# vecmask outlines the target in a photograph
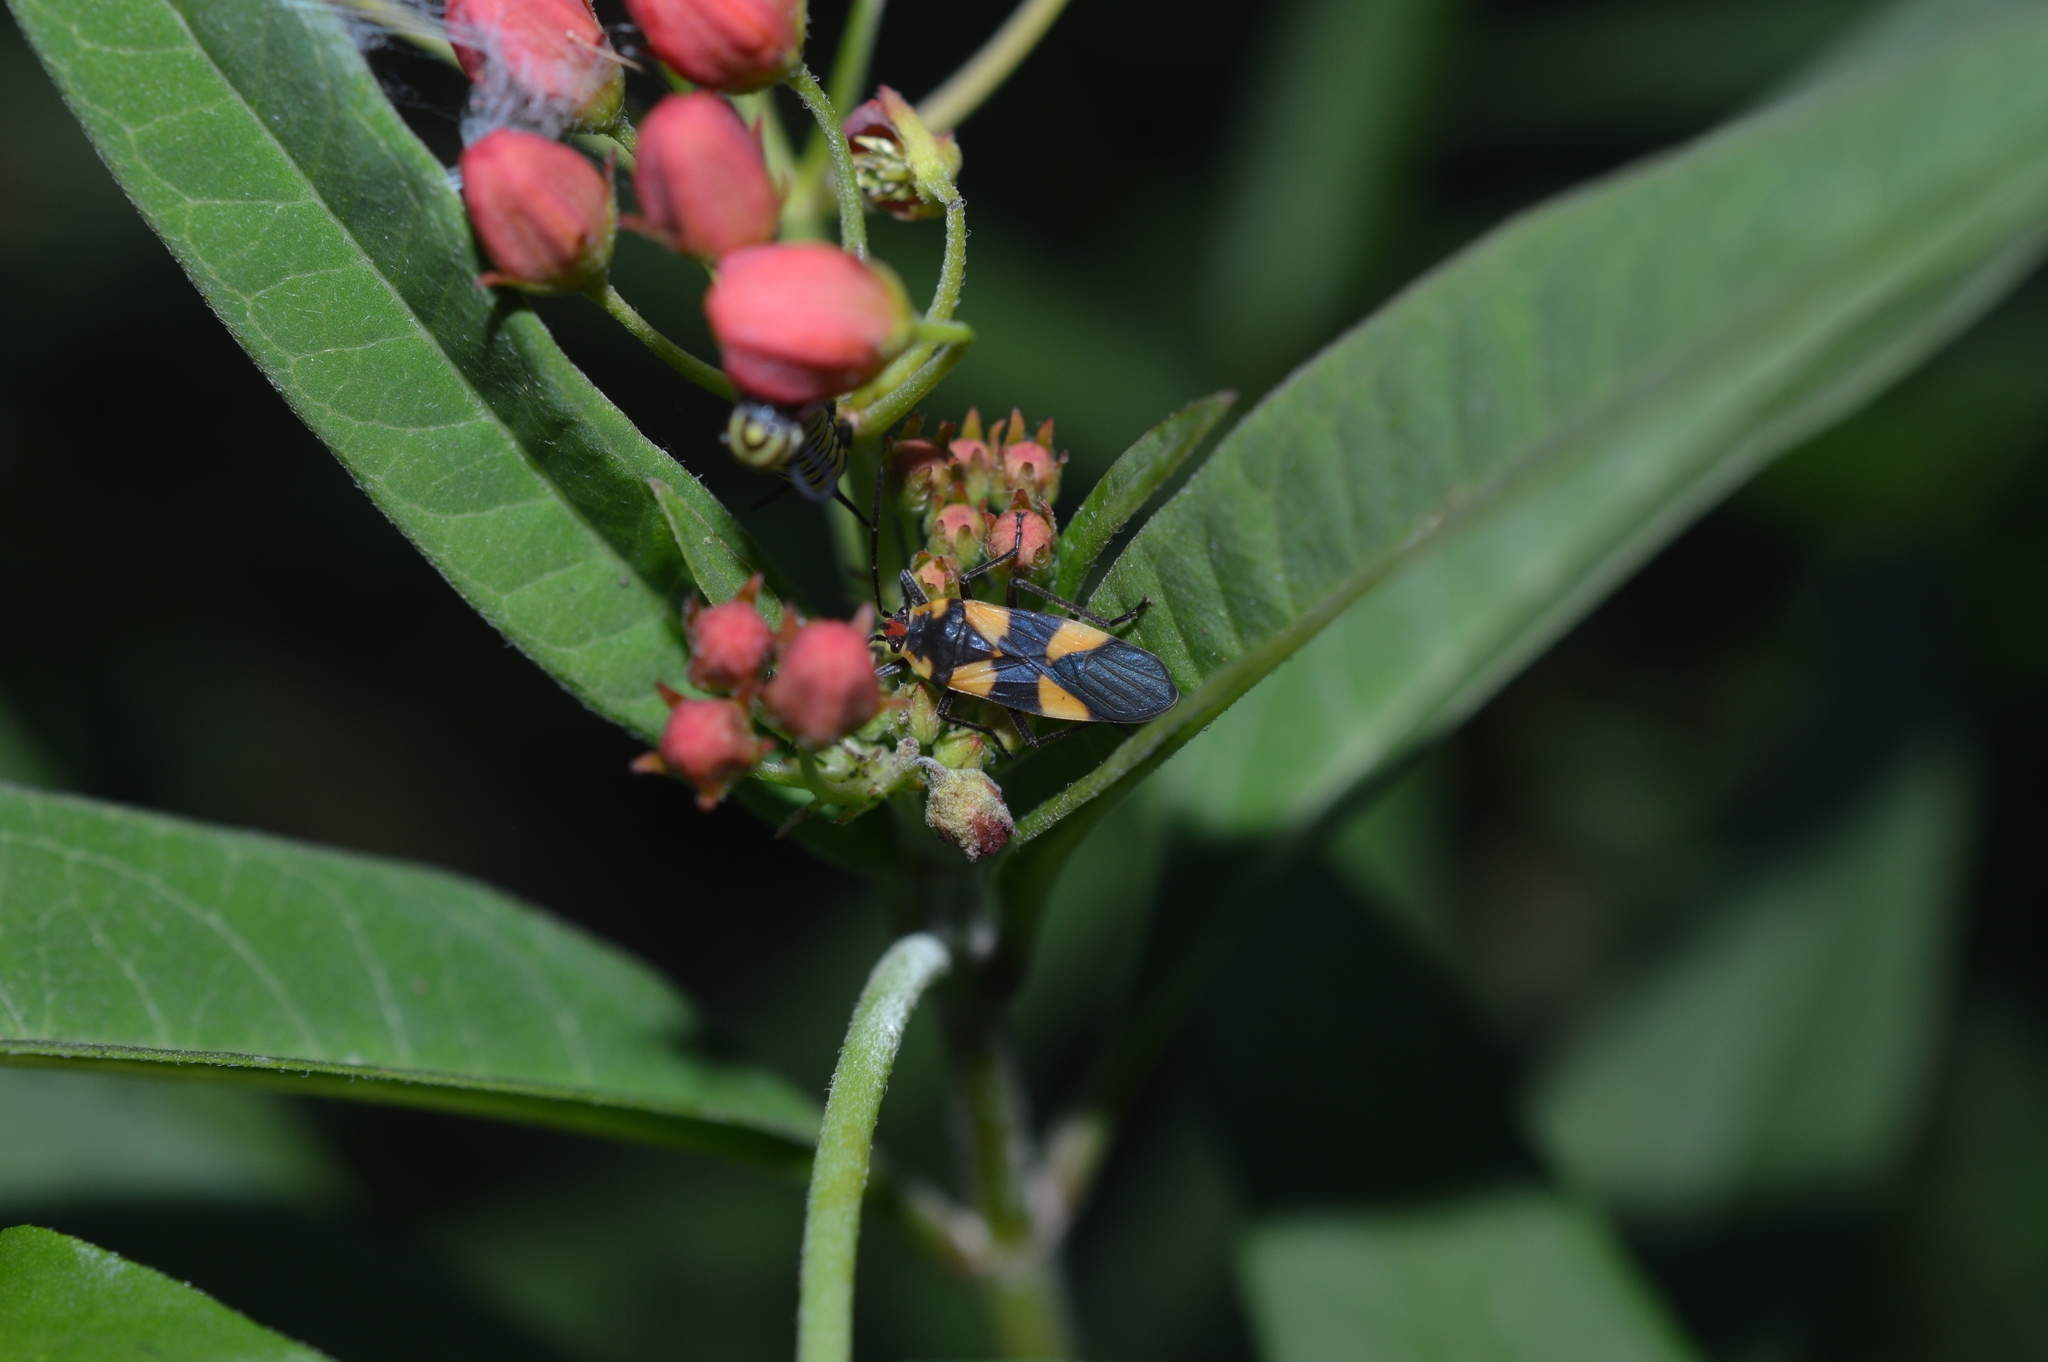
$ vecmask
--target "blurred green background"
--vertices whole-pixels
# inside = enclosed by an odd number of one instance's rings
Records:
[[[1606,1214],[1704,1353],[1729,1360],[2048,1357],[2048,611],[2048,290],[2036,281],[1883,401],[1788,458],[1691,530],[1469,723],[1347,816],[1324,850],[1259,881],[1264,848],[1218,840],[1158,792],[1119,811],[1068,872],[1017,1013],[1040,1106],[1071,1094],[1130,994],[1194,941],[1228,944],[1187,1029],[1146,1084],[1070,1253],[1089,1356],[1291,1359],[1245,1301],[1283,1249],[1245,1235],[1269,1216],[1336,1211],[1418,1226],[1498,1190],[1554,1178]],[[272,394],[127,206],[10,27],[0,38],[0,256],[10,322],[0,338],[0,776],[462,869],[549,906],[655,961],[704,1003],[726,1047],[822,1090],[847,1012],[887,928],[860,886],[800,857],[734,808],[702,818],[676,786],[626,776],[634,744],[582,710],[466,611]],[[985,336],[940,407],[1054,416],[1074,459],[1065,504],[1164,411],[1221,386],[1254,396],[1388,293],[1517,208],[1706,129],[1763,97],[1865,14],[1854,0],[1284,0],[1269,6],[1082,0],[963,134],[973,245],[964,312]],[[47,1224],[151,1264],[341,1358],[778,1358],[789,1350],[801,1187],[694,1158],[451,1118],[70,1074],[0,1070],[0,1221]],[[588,309],[544,308],[569,350],[650,433],[742,507],[765,490],[717,454],[721,415]],[[881,1223],[865,1238],[859,1318],[865,1355],[970,1357],[986,1349],[976,1300]],[[915,95],[931,88],[1003,15],[995,0],[898,0],[885,22],[876,76]],[[909,1164],[946,1172],[935,1041],[914,1024],[880,1137]],[[677,335],[698,334],[692,273],[629,241],[620,284]],[[456,86],[428,63],[387,52],[378,63],[423,135],[452,152]],[[788,497],[754,516],[771,548],[829,590],[813,511]],[[877,245],[920,288],[936,266],[937,227],[878,224]],[[812,51],[826,51],[838,13],[817,7]]]

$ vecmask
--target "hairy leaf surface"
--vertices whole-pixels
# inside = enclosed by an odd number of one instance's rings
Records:
[[[238,1077],[320,1095],[456,1110],[800,1162],[814,1130],[815,1108],[772,1076],[713,1063],[692,1050],[698,1023],[689,1004],[651,970],[531,906],[450,874],[0,785],[0,1061],[186,1076]]]
[[[49,1362],[103,1362],[117,1358],[148,1358],[156,1362],[321,1362],[325,1355],[269,1331],[195,1289],[80,1240],[30,1225],[0,1231],[0,1341],[7,1357]]]
[[[647,736],[658,731],[664,711],[652,683],[680,676],[684,660],[674,607],[688,576],[647,484],[659,479],[741,555],[759,560],[743,530],[694,478],[646,440],[559,351],[534,313],[505,294],[477,287],[478,261],[461,205],[445,171],[391,108],[337,17],[317,4],[267,0],[9,0],[22,26],[115,176],[240,343],[388,516],[488,620],[593,709]]]
[[[1287,672],[1175,788],[1207,820],[1245,830],[1306,821],[1409,744],[1459,719],[1659,545],[1776,451],[1867,398],[1978,313],[2034,261],[2048,213],[2048,87],[2032,75],[2048,57],[2048,13],[2032,6],[1987,11],[1917,44],[1894,45],[1688,147],[1525,214],[1442,267],[1318,356],[1261,403],[1116,561],[1091,605],[1112,615],[1144,595],[1156,602],[1133,636],[1167,662],[1186,698],[1018,823],[1025,844],[1152,769],[1326,628],[1319,665]],[[1087,820],[1024,849],[1006,870],[1014,891],[1034,895],[1046,880],[1034,861],[1058,856]]]

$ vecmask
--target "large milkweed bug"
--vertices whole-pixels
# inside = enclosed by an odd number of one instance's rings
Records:
[[[984,734],[1001,747],[999,735],[989,728],[951,715],[960,695],[984,699],[1007,711],[1021,738],[1036,747],[1071,730],[1039,736],[1028,723],[1027,715],[1080,722],[1139,723],[1159,716],[1179,701],[1177,689],[1160,658],[1107,632],[1137,618],[1150,604],[1146,599],[1121,616],[1108,620],[1012,574],[1002,607],[964,594],[974,580],[1019,556],[1025,523],[1019,512],[1015,542],[1008,551],[961,576],[962,598],[928,598],[909,570],[900,575],[904,606],[890,614],[880,601],[878,559],[871,568],[882,626],[875,638],[903,661],[885,666],[878,674],[889,675],[903,668],[944,690],[936,710],[940,719]],[[1073,619],[1015,607],[1016,591],[1021,587],[1069,611]],[[878,552],[880,485],[878,477],[875,518],[870,521],[871,552]]]

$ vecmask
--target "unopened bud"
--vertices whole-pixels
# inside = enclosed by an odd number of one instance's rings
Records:
[[[1003,850],[1014,832],[1014,823],[997,784],[978,768],[953,770],[930,758],[920,758],[918,763],[929,788],[925,814],[926,823],[973,861]]]
[[[986,443],[978,438],[955,437],[948,448],[955,480],[968,500],[978,503],[985,501],[994,491],[997,483],[995,456]]]
[[[734,701],[721,699],[703,700],[682,699],[673,707],[660,743],[660,756],[668,769],[688,780],[699,791],[698,806],[708,811],[716,806],[733,784],[756,766],[767,749],[753,734],[746,710]]]
[[[919,193],[916,171],[884,99],[878,96],[857,107],[845,120],[844,129],[852,156],[858,186],[867,205],[904,221],[937,216],[944,212],[944,205]],[[962,154],[953,132],[937,136],[936,146],[948,179],[958,176]]]
[[[531,133],[507,128],[489,134],[465,149],[460,160],[463,197],[479,239],[496,270],[479,278],[486,285],[510,285],[534,292],[580,292],[603,280],[611,258],[615,218],[610,185],[591,162],[569,147]]]
[[[685,608],[685,621],[691,655],[688,677],[692,685],[703,690],[725,693],[746,693],[758,686],[776,638],[754,604],[762,580],[757,573],[733,599],[709,609],[693,598]]]
[[[942,721],[938,718],[936,701],[932,698],[927,687],[914,684],[905,715],[905,721],[910,735],[922,745],[928,745],[937,741],[942,729]]]
[[[1056,546],[1056,537],[1047,513],[1035,508],[1027,493],[1020,491],[1013,494],[1011,507],[992,520],[986,538],[989,557],[998,557],[1016,547],[1017,554],[1011,565],[1012,572],[1036,573],[1050,566]]]
[[[1008,489],[1025,491],[1038,500],[1049,503],[1057,499],[1062,471],[1067,460],[1065,452],[1055,456],[1047,446],[1032,440],[1003,446],[1000,456],[1003,482]]]
[[[872,377],[910,342],[913,320],[910,304],[895,276],[824,242],[756,245],[727,254],[703,303],[721,350],[727,374],[739,390],[771,402],[797,407],[845,393]]]
[[[956,501],[942,508],[934,518],[929,532],[928,547],[933,554],[951,557],[964,569],[978,563],[983,559],[983,541],[988,532],[989,518],[978,506]]]
[[[946,450],[933,440],[911,438],[898,441],[891,450],[890,459],[893,480],[899,488],[899,504],[907,515],[922,516],[951,489],[953,474]]]
[[[780,666],[761,697],[765,707],[801,741],[812,748],[822,747],[866,724],[880,710],[880,689],[867,636],[873,624],[871,608],[864,607],[851,623],[825,620],[803,624],[785,649]]]
[[[954,770],[981,769],[998,753],[984,734],[961,728],[951,728],[934,744],[933,755],[942,765]]]
[[[960,568],[958,561],[950,556],[936,556],[920,550],[913,558],[909,570],[928,600],[943,597],[957,597],[961,595]]]
[[[712,262],[738,248],[773,241],[779,226],[779,200],[756,137],[722,96],[701,91],[666,97],[641,124],[633,181],[642,212],[627,223],[678,251]]]
[[[792,72],[800,60],[806,22],[802,0],[625,0],[625,8],[661,61],[695,84],[728,93],[747,93],[767,87]]]
[[[555,127],[568,120],[590,128],[606,127],[618,117],[623,90],[623,71],[587,0],[448,0],[445,16],[449,39],[462,69],[478,87],[486,105],[522,106]]]

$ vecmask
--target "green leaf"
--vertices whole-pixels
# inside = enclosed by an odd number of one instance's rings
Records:
[[[720,604],[733,598],[757,570],[752,564],[759,558],[735,547],[722,533],[719,525],[703,514],[702,506],[681,495],[657,477],[648,482],[666,524],[698,588],[710,604]],[[779,625],[781,618],[781,599],[791,598],[789,586],[776,574],[776,584],[757,599],[769,623]]]
[[[1075,598],[1104,549],[1131,518],[1165,485],[1207,437],[1237,398],[1235,393],[1223,392],[1192,402],[1150,429],[1106,471],[1068,521],[1059,542],[1059,566],[1053,589],[1067,599]]]
[[[154,1362],[318,1362],[325,1356],[259,1326],[197,1290],[79,1240],[36,1227],[20,1226],[0,1232],[0,1344],[9,1358],[37,1362],[105,1362],[119,1358],[147,1358]]]
[[[390,518],[489,621],[594,710],[649,737],[665,714],[653,682],[679,676],[685,663],[674,608],[687,576],[647,484],[659,479],[747,559],[759,561],[744,532],[698,482],[643,437],[564,356],[525,305],[475,286],[479,266],[462,208],[444,170],[403,124],[327,7],[267,0],[9,0],[24,30],[118,180],[252,358]]]
[[[1020,852],[1005,872],[1015,893],[1036,894],[1046,879],[1031,862],[1060,855],[1082,829],[1029,845],[1101,795],[1120,795],[1332,623],[1342,620],[1216,743],[1242,755],[1174,783],[1201,816],[1245,830],[1305,822],[1411,744],[1457,721],[1648,555],[1768,457],[1861,402],[1975,316],[2034,261],[2048,212],[2048,86],[2027,74],[2048,58],[2048,14],[2031,6],[1954,27],[1938,42],[1853,68],[1679,152],[1523,215],[1438,271],[1324,352],[1260,404],[1116,561],[1092,605],[1107,614],[1152,597],[1135,639],[1163,658],[1183,690],[1182,704],[1123,743],[1105,763],[1019,820]]]
[[[1547,1194],[1523,1191],[1410,1213],[1293,1218],[1268,1224],[1249,1235],[1241,1254],[1241,1277],[1262,1362],[1679,1362],[1694,1357],[1599,1222],[1578,1207]]]
[[[689,1049],[698,1025],[689,1004],[648,968],[533,908],[474,883],[435,871],[227,831],[97,803],[0,787],[0,1060],[188,1077],[237,1077],[310,1094],[463,1111],[801,1164],[815,1129],[815,1108],[774,1077],[710,1062]]]
[[[1693,1217],[1764,1197],[1813,1197],[1871,1190],[1892,1173],[1915,1137],[1941,1029],[1954,923],[1963,888],[1970,797],[1966,772],[1951,752],[1930,749],[1901,764],[1842,825],[1726,900],[1679,952],[1651,967],[1590,1020],[1541,1077],[1532,1097],[1532,1123],[1546,1149],[1574,1182],[1628,1213],[1663,1218]]]

